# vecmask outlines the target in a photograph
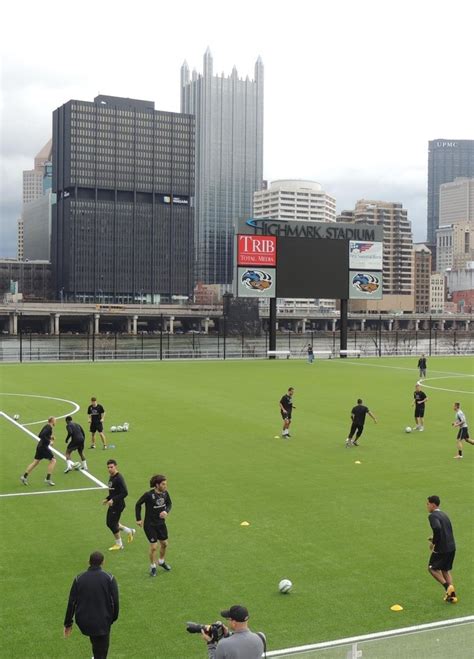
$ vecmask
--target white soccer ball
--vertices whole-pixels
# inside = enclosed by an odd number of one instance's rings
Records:
[[[74,470],[78,471],[81,467],[81,462],[75,462],[73,465]]]
[[[112,431],[110,432],[115,432],[117,431],[117,427],[115,426],[111,426],[110,430]]]
[[[117,427],[117,432],[121,432],[123,431],[123,427],[124,426],[120,425],[118,426]]]
[[[18,420],[20,419],[20,415],[18,414],[14,414],[13,418],[14,420]]]
[[[284,579],[279,582],[279,590],[282,594],[286,594],[290,592],[291,589],[293,584],[292,583],[289,579]]]
[[[412,432],[412,428],[410,427],[406,427],[405,430],[406,433],[410,433]]]
[[[129,424],[126,422],[125,422],[122,427],[123,427],[123,431],[126,432],[129,430]]]

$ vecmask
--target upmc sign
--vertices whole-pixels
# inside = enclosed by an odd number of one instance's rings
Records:
[[[238,235],[238,265],[245,266],[249,265],[272,266],[276,266],[276,236],[264,236]]]

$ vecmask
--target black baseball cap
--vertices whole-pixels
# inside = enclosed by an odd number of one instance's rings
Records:
[[[243,606],[239,605],[233,605],[227,610],[221,611],[221,615],[226,619],[230,619],[239,622],[244,622],[248,620],[249,614],[247,608]]]

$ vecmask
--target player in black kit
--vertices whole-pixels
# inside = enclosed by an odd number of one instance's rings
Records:
[[[87,463],[83,453],[85,440],[85,433],[82,427],[78,424],[74,423],[71,416],[67,416],[65,420],[68,434],[65,440],[66,443],[71,440],[66,449],[66,461],[67,465],[64,473],[67,473],[74,469],[74,463],[71,459],[71,453],[75,450],[77,450],[82,461],[81,468],[82,469],[87,471]]]
[[[456,595],[455,588],[452,582],[451,571],[453,565],[456,549],[452,526],[449,517],[439,509],[440,503],[440,498],[436,495],[428,496],[427,503],[427,507],[429,514],[429,521],[432,531],[432,535],[428,540],[430,544],[431,555],[429,561],[428,569],[430,573],[444,588],[446,592],[444,600],[449,603],[455,603],[459,600]]]
[[[107,443],[103,428],[103,422],[105,415],[105,410],[102,405],[98,403],[96,398],[92,396],[91,403],[88,408],[87,413],[89,418],[91,437],[91,449],[96,449],[95,440],[95,435],[97,431],[103,444],[103,449],[107,449]]]
[[[422,431],[424,430],[424,422],[425,404],[428,399],[425,393],[421,389],[421,387],[418,383],[415,388],[413,406],[415,407],[414,414],[416,422],[415,430]]]
[[[352,424],[350,430],[348,437],[345,443],[346,447],[358,446],[357,440],[359,439],[363,431],[366,415],[369,415],[376,424],[377,422],[375,416],[370,412],[368,407],[363,405],[362,399],[357,399],[357,405],[352,408],[351,413]],[[352,439],[355,433],[356,436],[354,440]]]
[[[49,461],[45,483],[51,486],[56,484],[50,479],[56,463],[54,455],[50,448],[50,446],[54,441],[53,429],[56,423],[56,417],[49,417],[48,422],[42,429],[38,435],[40,439],[37,446],[33,462],[26,468],[25,473],[19,478],[24,485],[28,485],[28,476],[39,463],[41,460],[45,459]]]
[[[285,395],[282,396],[279,403],[281,415],[283,420],[283,424],[282,437],[290,438],[289,429],[291,422],[292,415],[292,411],[295,406],[293,404],[292,399],[294,392],[294,388],[290,387]]]
[[[172,505],[171,499],[167,489],[167,481],[165,475],[154,475],[150,480],[150,484],[151,490],[144,493],[142,497],[136,502],[135,508],[137,525],[144,528],[145,533],[150,544],[150,576],[155,577],[157,572],[156,557],[158,541],[160,545],[160,551],[158,565],[167,571],[171,570],[170,565],[165,562],[165,556],[168,543],[168,533],[166,523],[166,519],[171,509]],[[141,510],[142,504],[145,504],[145,518],[143,523],[141,519]]]
[[[125,507],[125,499],[128,495],[127,487],[124,479],[117,469],[117,462],[113,459],[107,460],[107,466],[109,474],[109,480],[108,484],[109,490],[109,495],[103,500],[103,504],[108,507],[107,513],[106,524],[115,536],[115,544],[109,548],[109,551],[123,550],[123,545],[120,533],[122,530],[128,534],[127,539],[129,543],[133,541],[136,530],[120,524],[120,517]]]

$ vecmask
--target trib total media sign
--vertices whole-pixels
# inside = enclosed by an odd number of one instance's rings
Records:
[[[276,236],[264,236],[238,235],[238,265],[243,266],[253,265],[258,266],[276,266]]]

